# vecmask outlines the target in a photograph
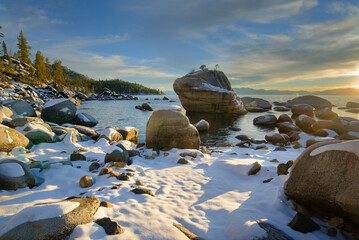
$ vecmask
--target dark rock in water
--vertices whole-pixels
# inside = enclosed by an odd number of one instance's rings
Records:
[[[310,105],[316,109],[319,109],[327,107],[331,109],[332,109],[332,103],[327,100],[317,96],[307,95],[305,96],[300,96],[288,101],[286,105],[288,107],[290,107],[297,104],[306,104]]]
[[[79,202],[80,204],[78,207],[68,213],[60,216],[47,219],[43,219],[35,221],[26,222],[17,226],[6,233],[0,237],[1,240],[13,240],[17,239],[36,240],[43,239],[60,240],[65,238],[70,235],[74,228],[79,225],[93,222],[93,217],[100,205],[100,201],[94,197],[90,197],[86,198],[73,198],[64,202]],[[24,210],[26,213],[26,208],[20,212],[16,215],[20,216]]]
[[[150,195],[154,197],[156,197],[156,196],[152,191],[152,190],[144,188],[136,188],[130,191],[134,192],[136,194],[145,194]]]
[[[32,117],[36,117],[36,115],[35,111],[31,105],[27,102],[22,100],[14,100],[12,101],[6,102],[4,105],[8,107],[14,114],[24,116]]]
[[[241,131],[241,128],[235,127],[229,127],[228,129],[232,131]]]
[[[359,108],[359,103],[355,102],[347,102],[346,107],[349,108]]]
[[[338,117],[338,114],[337,114],[330,109],[328,108],[321,108],[323,109],[316,110],[315,113],[316,117],[320,118],[318,119],[331,120]]]
[[[10,151],[14,148],[18,146],[22,146],[25,147],[29,144],[29,139],[22,134],[16,130],[8,127],[2,126],[0,126],[0,152],[5,152]]]
[[[350,109],[346,110],[346,112],[355,113],[359,113],[359,109]]]
[[[239,140],[246,141],[247,140],[251,140],[251,138],[246,135],[238,135],[234,138],[237,138]]]
[[[119,145],[115,145],[119,148],[114,148],[107,152],[105,158],[105,163],[110,162],[122,162],[127,164],[129,160],[129,154],[127,150],[120,144],[117,144]]]
[[[265,116],[260,116],[253,119],[253,123],[254,125],[263,126],[272,126],[276,124],[277,123],[277,119],[275,115],[263,115]]]
[[[120,234],[124,232],[124,228],[121,227],[117,222],[111,221],[111,219],[107,217],[105,218],[99,219],[95,221],[97,224],[104,228],[105,232],[109,235],[115,235]]]
[[[286,148],[282,147],[277,147],[272,151],[287,151]]]
[[[248,175],[254,175],[258,173],[261,169],[261,164],[257,162],[254,162],[252,166],[248,173]]]
[[[266,109],[268,110],[272,109],[272,107],[271,103],[266,100],[259,98],[246,97],[242,97],[241,99],[247,110],[252,107],[257,107],[262,109]]]
[[[182,105],[187,111],[198,112],[228,113],[233,114],[243,114],[247,112],[241,100],[238,96],[232,89],[231,85],[225,74],[223,72],[214,70],[205,70],[201,71],[192,72],[180,78],[176,79],[173,85],[174,90],[179,97]]]
[[[74,124],[81,125],[89,127],[93,127],[97,125],[98,123],[98,122],[95,118],[90,115],[86,113],[79,113],[74,117],[73,122]]]
[[[41,112],[41,118],[45,121],[56,123],[62,125],[60,124],[67,123],[71,123],[76,113],[76,107],[74,103],[67,99],[54,99],[45,103],[45,104]]]
[[[31,172],[29,166],[21,161],[13,159],[5,159],[0,162],[0,190],[15,190],[19,188],[23,188],[28,187],[32,188],[35,184],[35,178]]]
[[[302,214],[298,213],[297,213],[290,223],[288,224],[293,230],[305,233],[312,232],[320,229],[320,226],[317,224],[310,218]]]
[[[169,98],[165,96],[164,95],[163,100],[169,100]]]
[[[291,111],[289,110],[291,109],[284,106],[277,106],[273,108],[275,109],[273,110],[283,112],[287,111]]]
[[[194,125],[200,133],[201,132],[209,131],[210,126],[208,122],[205,120],[201,120],[195,124]]]
[[[301,131],[301,129],[295,125],[289,122],[282,122],[284,123],[279,123],[278,126],[278,131],[281,133],[287,133],[295,131]]]
[[[148,103],[144,103],[140,106],[140,110],[150,111],[154,111],[153,110],[152,106]]]

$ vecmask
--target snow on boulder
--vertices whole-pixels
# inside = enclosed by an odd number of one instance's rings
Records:
[[[10,151],[14,148],[20,146],[26,147],[29,143],[29,139],[22,134],[16,130],[5,126],[0,124],[0,152],[5,152]]]
[[[116,142],[122,140],[123,140],[123,136],[117,131],[113,128],[107,128],[105,129],[98,134],[100,135],[99,138],[95,141],[97,142],[102,138],[103,138],[110,142],[110,145],[112,142]]]
[[[27,164],[26,164],[21,161],[14,159],[4,159],[0,161],[0,189],[3,190],[15,190],[19,188],[23,188],[28,187],[32,188],[35,184],[35,179],[30,170],[30,169]]]
[[[337,216],[349,221],[359,224],[359,180],[358,176],[359,168],[359,140],[354,141],[335,141],[318,143],[308,148],[298,157],[293,166],[289,178],[284,187],[285,193],[289,198],[319,215],[332,217]]]
[[[242,114],[246,113],[243,103],[236,93],[232,90],[231,85],[225,74],[223,72],[214,70],[206,70],[204,71],[199,71],[190,73],[180,78],[176,79],[173,85],[174,90],[179,97],[182,105],[187,111],[200,112],[229,113]]]
[[[122,127],[124,128],[120,128],[116,130],[123,136],[124,140],[134,141],[137,142],[138,140],[138,136],[139,130],[137,128],[133,127]]]
[[[74,124],[81,125],[89,127],[93,127],[97,125],[98,123],[98,122],[95,118],[90,115],[86,113],[79,113],[74,117],[73,122]]]
[[[148,148],[179,148],[198,149],[200,144],[200,140],[198,130],[191,124],[189,120],[185,114],[185,110],[178,106],[168,106],[170,107],[156,109],[152,114],[147,123],[146,132],[146,144]]]
[[[107,150],[106,155],[104,161],[105,163],[110,162],[123,162],[127,164],[129,163],[129,154],[125,147],[120,144],[115,145],[117,146],[112,146]]]
[[[47,102],[45,104],[41,112],[41,118],[45,121],[56,123],[62,125],[60,124],[68,123],[72,122],[75,116],[77,110],[75,104],[70,101],[70,100],[60,98],[62,99],[54,99]]]
[[[52,239],[57,240],[64,239],[71,234],[71,233],[76,226],[93,222],[94,218],[94,215],[100,206],[100,201],[95,197],[89,197],[85,198],[75,198],[61,202],[43,203],[30,207],[24,209],[12,217],[4,224],[0,230],[0,239]]]

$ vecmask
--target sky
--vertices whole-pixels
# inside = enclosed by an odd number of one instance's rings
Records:
[[[321,90],[331,88],[359,86],[359,0],[167,0],[108,0],[104,1],[82,0],[61,1],[37,0],[1,0],[0,5],[0,23],[9,50],[16,51],[17,36],[22,29],[32,49],[32,58],[38,49],[52,61],[59,59],[67,67],[95,79],[112,79],[117,78],[164,90],[172,90],[173,81],[204,64],[210,69],[214,69],[216,64],[229,78],[233,87],[248,87],[258,89],[274,89]]]

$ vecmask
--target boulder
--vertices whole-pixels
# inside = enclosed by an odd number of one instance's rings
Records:
[[[296,125],[304,131],[307,132],[312,132],[312,126],[316,121],[311,117],[302,114],[297,117],[295,121]]]
[[[42,122],[44,121],[40,118],[34,117],[19,117],[12,119],[10,124],[12,125],[10,126],[16,127],[23,126],[30,122]]]
[[[96,220],[96,222],[97,224],[104,228],[105,232],[109,235],[115,235],[120,234],[124,232],[124,228],[123,228],[116,222],[111,220],[110,218],[106,217],[107,218],[103,218]]]
[[[201,132],[209,131],[210,126],[208,122],[205,120],[201,120],[195,124],[194,125],[200,133]]]
[[[81,125],[89,127],[93,127],[97,125],[98,123],[98,122],[95,118],[90,115],[86,113],[77,113],[73,119],[73,123],[77,125]]]
[[[250,112],[252,108],[266,109],[268,110],[272,109],[272,107],[271,103],[266,100],[259,98],[246,97],[242,97],[241,99],[246,109],[246,110]]]
[[[54,99],[47,102],[45,104],[41,112],[41,118],[45,121],[52,122],[58,124],[71,123],[75,117],[76,111],[77,110],[75,104],[70,101],[70,100],[61,98],[63,99]]]
[[[94,183],[94,181],[92,177],[87,175],[85,176],[84,176],[80,179],[79,184],[81,187],[82,188],[86,188],[91,187]]]
[[[12,109],[11,111],[8,107],[4,106],[0,106],[0,112],[4,114],[5,117],[10,118],[14,115],[13,114]]]
[[[288,101],[286,105],[288,107],[290,107],[297,104],[306,104],[310,105],[316,109],[319,109],[327,107],[330,109],[332,109],[332,103],[327,100],[317,96],[307,95],[305,96],[300,96]]]
[[[276,124],[277,123],[277,119],[275,115],[273,115],[267,114],[269,115],[265,115],[257,117],[253,119],[253,124],[259,126],[272,126]]]
[[[204,71],[199,71],[190,73],[180,78],[176,79],[173,85],[174,90],[179,97],[182,105],[187,111],[200,112],[226,113],[235,114],[243,114],[247,112],[241,100],[236,93],[232,90],[231,85],[225,74],[223,72],[214,70],[206,70]]]
[[[314,109],[311,105],[305,104],[296,104],[291,106],[291,110],[294,116],[298,116],[302,114],[312,117],[314,116]]]
[[[323,108],[315,111],[315,115],[320,119],[327,120],[331,120],[338,117],[338,114],[334,112],[330,109],[327,107],[325,108]]]
[[[286,114],[281,114],[278,119],[277,123],[288,122],[293,123],[293,120]]]
[[[47,130],[41,129],[34,129],[25,133],[25,137],[26,137],[34,144],[46,143],[50,143],[53,142],[55,134]]]
[[[283,106],[277,106],[273,108],[275,111],[283,112],[290,111],[290,108]]]
[[[94,197],[90,197],[86,198],[74,198],[60,202],[54,202],[47,204],[40,204],[30,207],[24,209],[10,219],[4,226],[6,228],[7,224],[11,225],[15,222],[23,222],[5,233],[2,233],[0,240],[9,240],[22,239],[33,240],[46,239],[59,240],[64,239],[71,234],[74,228],[78,225],[85,224],[93,222],[93,217],[100,205],[100,201]],[[62,215],[45,218],[47,214],[52,214],[53,215],[59,213]],[[56,207],[59,205],[65,203],[67,207],[67,209]],[[75,205],[76,208],[72,210]]]
[[[122,140],[123,140],[123,136],[117,131],[113,128],[107,128],[105,129],[98,134],[100,135],[99,138],[95,141],[99,141],[102,137],[103,138],[109,141],[110,143],[115,142]]]
[[[349,108],[359,108],[359,103],[355,102],[347,102],[346,107]]]
[[[23,188],[28,187],[32,188],[35,184],[35,178],[31,172],[29,166],[23,162],[15,159],[4,159],[0,161],[0,190],[15,190],[19,188]]]
[[[274,133],[269,133],[265,135],[265,139],[267,142],[272,144],[275,145],[283,146],[288,144],[290,139],[289,140],[289,136],[285,134],[276,133],[272,132]]]
[[[27,102],[22,100],[14,100],[3,104],[6,106],[12,111],[14,115],[22,116],[35,117],[36,117],[36,115],[35,111],[31,105]]]
[[[353,141],[339,141],[321,142],[311,146],[304,151],[297,159],[294,164],[289,178],[284,187],[285,193],[289,198],[311,210],[318,214],[323,214],[330,217],[337,216],[352,221],[359,225],[359,181],[358,177],[359,167],[358,140]]]
[[[334,131],[340,135],[341,134],[344,132],[344,127],[340,121],[323,120],[319,120],[312,124],[312,128],[313,132],[315,132],[321,129],[329,129]]]
[[[301,131],[300,128],[293,124],[289,122],[282,122],[284,123],[279,123],[278,126],[278,131],[281,133],[289,133],[294,131],[296,132]]]
[[[178,106],[168,106],[167,108],[157,109],[153,112],[147,123],[146,132],[146,144],[148,148],[179,148],[198,149],[200,145],[200,141],[199,134],[197,130],[194,126],[190,124],[189,119],[186,117],[184,109]]]
[[[15,147],[21,146],[26,147],[29,143],[29,139],[22,134],[16,130],[5,126],[0,124],[0,152],[5,152],[10,151]]]
[[[123,127],[125,128],[120,128],[116,130],[122,135],[124,140],[132,141],[136,141],[138,140],[138,136],[139,130],[137,128],[133,127]]]
[[[90,137],[94,139],[95,138],[97,139],[99,135],[96,131],[91,128],[84,126],[80,125],[76,125],[75,128],[78,132],[85,135]]]
[[[106,153],[104,161],[105,163],[110,162],[122,162],[128,164],[129,162],[129,154],[125,147],[124,147],[120,144],[116,145],[118,146],[114,146],[109,149]]]

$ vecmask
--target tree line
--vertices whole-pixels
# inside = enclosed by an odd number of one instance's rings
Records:
[[[118,93],[129,94],[163,94],[163,92],[157,89],[152,89],[137,83],[134,83],[118,79],[108,80],[101,80],[97,81],[86,76],[73,71],[63,66],[61,60],[56,60],[51,64],[48,58],[44,56],[40,50],[36,51],[35,59],[33,63],[30,58],[31,54],[31,47],[26,39],[22,30],[21,30],[17,38],[18,42],[17,44],[18,50],[12,54],[7,48],[5,40],[2,41],[2,50],[0,50],[0,77],[5,75],[17,80],[36,86],[48,85],[50,84],[57,88],[65,86],[73,90],[87,93],[96,92],[100,92],[105,88],[107,88]],[[16,61],[20,62],[23,67],[25,64],[25,69],[15,69],[14,62]],[[4,34],[0,32],[0,38],[4,38]],[[16,71],[21,73],[22,70],[22,74],[16,74]],[[2,27],[1,25],[0,29],[1,32]]]

